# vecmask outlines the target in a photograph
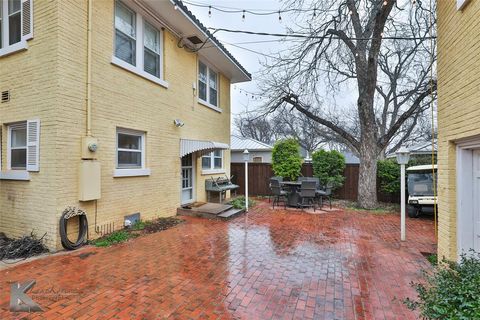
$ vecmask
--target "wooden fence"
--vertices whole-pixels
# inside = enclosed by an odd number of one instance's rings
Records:
[[[269,180],[274,175],[271,164],[265,163],[249,163],[249,194],[253,196],[270,195]],[[335,197],[339,199],[351,200],[356,201],[358,194],[359,164],[347,164],[344,173],[345,178],[344,185],[335,192]],[[231,163],[231,175],[233,175],[233,182],[241,187],[237,191],[238,194],[244,194],[245,178],[244,167],[244,163]],[[387,194],[377,191],[378,200],[384,202],[400,202],[399,195],[393,195]],[[313,168],[311,163],[304,163],[302,167],[302,175],[308,177],[313,176]]]

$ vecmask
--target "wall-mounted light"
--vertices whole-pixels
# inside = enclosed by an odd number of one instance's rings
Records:
[[[183,127],[185,124],[182,120],[178,119],[176,119],[173,121],[175,126],[178,127]]]

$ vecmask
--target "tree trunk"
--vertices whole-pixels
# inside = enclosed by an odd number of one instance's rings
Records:
[[[377,205],[377,158],[378,154],[376,141],[372,139],[361,141],[360,150],[359,182],[358,183],[358,205],[363,208],[368,209],[374,209]]]

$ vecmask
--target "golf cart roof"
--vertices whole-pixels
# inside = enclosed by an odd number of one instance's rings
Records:
[[[414,166],[407,168],[407,171],[411,172],[418,171],[431,171],[432,169],[432,165],[420,165],[418,166]],[[433,167],[436,171],[437,169],[437,165],[434,165]]]

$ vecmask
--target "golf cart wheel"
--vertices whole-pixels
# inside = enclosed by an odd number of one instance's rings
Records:
[[[417,218],[419,217],[421,212],[420,209],[414,206],[410,206],[409,204],[408,209],[408,214],[409,218]]]

